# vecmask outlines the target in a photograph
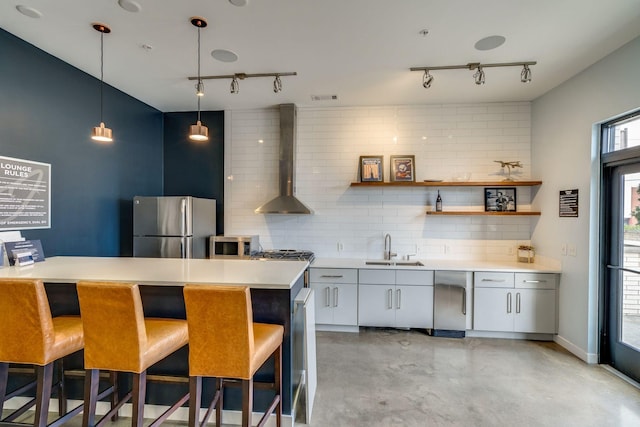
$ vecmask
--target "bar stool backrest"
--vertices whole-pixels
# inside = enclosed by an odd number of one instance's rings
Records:
[[[54,332],[52,318],[44,286],[42,280],[28,279],[0,279],[0,361],[39,365],[43,366],[51,362],[49,353],[54,341]]]
[[[199,284],[184,286],[184,294],[189,334],[189,368],[191,376],[224,377],[250,379],[253,373],[251,363],[254,352],[253,318],[249,287],[245,286],[199,285]]]
[[[85,369],[102,369],[129,372],[140,372],[145,369],[142,364],[140,356],[146,346],[146,333],[142,303],[137,284],[129,283],[99,282],[78,282],[77,288],[84,331],[85,347],[84,355]]]

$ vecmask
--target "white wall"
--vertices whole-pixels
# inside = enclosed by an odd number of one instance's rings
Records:
[[[597,124],[631,110],[640,108],[640,85],[638,81],[640,66],[640,38],[631,42],[578,75],[534,101],[532,108],[532,153],[533,175],[542,177],[544,183],[534,201],[534,207],[541,206],[553,212],[558,210],[558,195],[560,190],[578,188],[580,197],[579,218],[561,218],[556,214],[542,216],[532,233],[532,242],[541,254],[562,260],[562,275],[560,284],[559,329],[558,341],[583,359],[592,362],[597,362],[598,254],[598,143]],[[577,247],[576,257],[561,256],[561,247],[565,242]]]
[[[393,242],[393,250],[401,256],[418,252],[418,258],[514,259],[513,250],[518,243],[529,243],[532,227],[538,220],[527,217],[428,217],[425,212],[434,208],[436,188],[350,188],[349,184],[357,179],[359,155],[384,155],[386,181],[389,175],[389,155],[416,155],[416,176],[418,180],[429,179],[449,180],[458,173],[471,172],[471,180],[503,180],[504,172],[494,160],[522,161],[524,168],[515,170],[518,179],[531,178],[530,103],[493,103],[489,104],[332,108],[298,108],[297,138],[297,196],[314,211],[314,215],[256,215],[254,209],[277,195],[279,113],[277,109],[227,111],[225,172],[229,178],[225,188],[225,234],[259,234],[263,248],[312,249],[319,257],[381,258],[383,253],[383,235],[390,232]],[[441,188],[445,209],[484,210],[483,188]],[[517,192],[518,210],[530,209],[532,188],[518,187]]]

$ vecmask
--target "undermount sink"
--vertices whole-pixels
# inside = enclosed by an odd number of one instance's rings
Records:
[[[424,266],[424,264],[422,262],[418,261],[399,261],[394,263],[396,264],[394,265],[401,266]]]
[[[371,265],[390,266],[424,266],[423,262],[417,261],[389,261],[385,260],[383,261],[379,261],[375,260],[377,261],[365,261],[366,266],[367,265]]]

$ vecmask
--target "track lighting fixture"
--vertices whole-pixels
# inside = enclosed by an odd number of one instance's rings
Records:
[[[101,45],[100,80],[100,125],[93,128],[91,139],[101,142],[113,142],[112,130],[106,127],[103,121],[103,94],[104,78],[103,80],[104,72],[104,45],[103,40],[104,34],[107,34],[111,32],[110,28],[103,24],[97,23],[93,23],[92,26],[95,30],[101,33],[100,38]]]
[[[239,83],[236,76],[234,75],[231,82],[230,89],[230,93],[235,94],[239,93]]]
[[[475,80],[475,85],[480,85],[485,84],[485,73],[481,66],[478,66],[476,72],[473,76]]]
[[[521,82],[526,83],[531,82],[532,77],[532,73],[528,65],[524,64],[523,67],[521,74]]]
[[[190,126],[189,139],[195,141],[208,141],[208,128],[204,125],[202,123],[200,119],[200,100],[204,93],[204,86],[200,74],[200,32],[201,28],[205,28],[207,25],[205,18],[193,17],[190,20],[191,24],[197,27],[197,82],[196,86],[197,108],[197,120],[196,124]]]
[[[423,78],[423,87],[426,89],[430,88],[434,78],[430,73],[428,69],[426,70],[425,70]]]
[[[204,85],[202,81],[200,79],[196,84],[195,86],[196,90],[196,96],[202,97],[203,95],[204,97]]]
[[[189,80],[196,80],[200,81],[206,79],[232,79],[230,87],[230,93],[235,94],[239,93],[239,80],[244,80],[248,78],[263,77],[274,77],[273,88],[274,93],[281,92],[283,87],[281,77],[286,76],[296,76],[298,72],[282,72],[280,73],[259,73],[253,74],[241,73],[237,73],[229,75],[201,76],[193,77],[188,77]]]
[[[474,81],[476,85],[481,85],[485,83],[485,68],[496,67],[505,67],[522,66],[523,68],[521,74],[521,82],[526,83],[531,81],[532,75],[531,69],[529,67],[538,63],[535,61],[527,61],[523,62],[499,63],[484,64],[478,63],[469,63],[465,65],[436,66],[420,67],[411,67],[409,71],[423,71],[424,73],[422,83],[423,87],[426,89],[430,88],[434,78],[430,73],[431,71],[438,70],[444,70],[467,69],[475,72],[473,75]]]
[[[274,93],[277,93],[282,91],[282,82],[279,75],[276,75],[274,79],[273,85],[273,89]]]

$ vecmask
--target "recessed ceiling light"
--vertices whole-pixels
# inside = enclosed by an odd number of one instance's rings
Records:
[[[22,5],[17,5],[16,8],[20,13],[28,17],[34,18],[38,18],[42,17],[42,13],[34,8]]]
[[[133,0],[118,0],[118,3],[120,7],[127,11],[135,13],[139,12],[141,9],[141,5],[137,2]]]
[[[494,49],[500,46],[505,43],[506,39],[505,37],[497,35],[489,36],[479,40],[475,43],[474,47],[478,50],[485,51]]]
[[[229,0],[229,4],[230,3],[235,6],[242,7],[246,6],[248,4],[249,0]]]
[[[216,49],[211,52],[211,56],[215,59],[222,62],[234,62],[238,60],[238,55],[231,51],[223,49]]]

